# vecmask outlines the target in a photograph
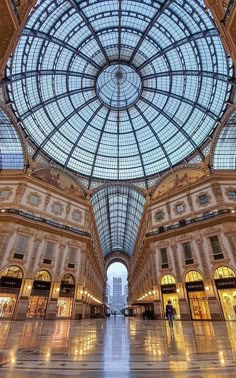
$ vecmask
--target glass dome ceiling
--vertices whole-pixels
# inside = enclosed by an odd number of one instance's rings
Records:
[[[200,147],[214,128],[217,120],[223,111],[231,90],[229,65],[216,29],[201,0],[167,0],[163,1],[133,0],[39,0],[28,21],[6,71],[8,94],[14,110],[25,131],[38,147],[37,153],[42,150],[51,158],[62,165],[89,177],[110,180],[130,180],[148,177],[174,166],[196,151],[201,154]]]

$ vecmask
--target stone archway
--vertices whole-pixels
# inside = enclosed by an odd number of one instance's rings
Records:
[[[112,252],[108,254],[105,258],[105,271],[106,269],[106,272],[110,265],[116,262],[120,262],[120,263],[124,264],[128,272],[129,272],[129,268],[130,258],[127,254],[123,252],[118,252],[118,251],[116,252]]]

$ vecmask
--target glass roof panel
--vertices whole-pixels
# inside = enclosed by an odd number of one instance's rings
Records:
[[[235,148],[236,142],[236,112],[233,112],[225,124],[217,138],[217,141],[214,152],[213,165],[213,169],[224,169],[228,170],[229,169],[236,170],[236,152]]]
[[[164,1],[122,0],[38,0],[22,34],[6,71],[8,94],[14,110],[25,131],[38,148],[62,165],[92,179],[119,180],[141,179],[152,176],[181,162],[200,148],[214,128],[225,107],[231,91],[229,63],[211,17],[206,11],[202,0],[168,0]]]
[[[20,139],[11,121],[7,115],[0,109],[0,169],[24,169],[24,157]]]

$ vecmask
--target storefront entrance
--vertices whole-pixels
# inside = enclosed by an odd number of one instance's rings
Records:
[[[39,318],[44,318],[46,311],[47,303],[48,299],[47,297],[39,296],[31,296],[29,302],[28,306],[27,315],[26,313],[27,318],[34,318],[32,317]]]
[[[62,317],[71,317],[72,313],[72,309],[73,299],[71,298],[62,298],[61,296],[58,300],[58,306],[57,304],[58,310],[57,315],[59,318]]]
[[[75,292],[75,278],[71,275],[73,274],[66,273],[62,278],[60,286],[60,290],[59,295],[57,307],[57,317],[60,318],[71,318],[72,316],[73,308],[73,304]]]
[[[227,290],[219,290],[219,295],[221,303],[222,308],[224,315],[225,320],[236,320],[236,289],[229,289]]]
[[[9,266],[1,273],[0,284],[0,318],[12,318],[14,315],[15,308],[18,297],[21,287],[22,283],[23,273],[19,267],[15,266]]]
[[[190,309],[192,320],[211,320],[211,314],[207,296],[205,290],[204,283],[202,277],[200,273],[196,271],[191,271],[186,274],[185,283]]]
[[[214,274],[216,288],[217,288],[220,301],[224,316],[225,320],[236,320],[236,279],[234,271],[230,268],[226,266],[221,267],[217,268]]]
[[[179,300],[178,295],[176,293],[172,293],[170,294],[163,294],[163,301],[164,311],[165,313],[166,306],[169,300],[170,300],[172,305],[174,309],[175,315],[174,315],[176,320],[179,319],[180,319],[180,315]]]
[[[192,318],[194,320],[207,320],[211,319],[211,315],[208,302],[208,298],[205,296],[205,292],[200,292],[188,292],[188,295],[190,307]]]
[[[0,294],[0,317],[7,318],[12,318],[16,304],[17,296],[13,294]]]
[[[162,296],[163,310],[164,316],[165,318],[166,306],[167,304],[169,300],[170,300],[175,312],[174,317],[175,315],[175,319],[180,319],[180,318],[179,297],[176,291],[176,283],[175,279],[172,275],[166,274],[168,275],[163,276],[161,280],[161,288]]]
[[[29,300],[26,316],[28,318],[44,318],[46,313],[47,305],[50,293],[51,285],[51,275],[46,271],[42,270],[42,271],[37,272],[34,278],[33,285],[31,293]]]

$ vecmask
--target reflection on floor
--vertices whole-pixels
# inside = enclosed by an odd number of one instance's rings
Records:
[[[170,331],[167,321],[142,320],[117,316],[106,319],[100,319],[72,321],[55,321],[29,320],[22,322],[0,321],[0,377],[9,378],[15,377],[20,378],[32,377],[37,378],[54,378],[63,376],[89,378],[143,378],[172,377],[179,378],[192,377],[197,378],[236,377],[236,322],[184,322],[176,321],[174,325],[174,332]]]

